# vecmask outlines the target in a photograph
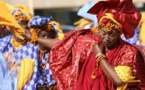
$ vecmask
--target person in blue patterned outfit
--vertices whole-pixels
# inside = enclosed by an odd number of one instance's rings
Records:
[[[15,89],[11,89],[14,90],[31,90],[35,90],[35,87],[34,82],[36,82],[37,77],[38,65],[38,61],[37,63],[38,58],[37,53],[38,53],[38,49],[32,44],[28,42],[17,42],[14,36],[7,36],[1,39],[0,40],[0,51],[3,55],[5,60],[6,60],[8,67],[7,73],[8,71],[9,75],[9,78],[10,76],[13,80],[14,86]],[[2,84],[4,87],[0,86],[2,87],[1,90],[5,90],[5,85],[10,81],[4,82],[6,80],[3,80],[1,86]]]
[[[29,42],[28,42],[25,40],[21,41],[23,42],[18,41],[17,37],[14,36],[16,35],[9,35],[11,36],[7,36],[1,39],[0,40],[0,51],[2,54],[0,55],[4,58],[2,59],[0,59],[0,61],[6,61],[5,65],[3,66],[8,67],[1,70],[0,71],[4,70],[5,74],[2,76],[0,76],[2,81],[0,86],[1,88],[0,90],[6,90],[8,89],[4,86],[8,84],[9,84],[10,87],[9,90],[32,90],[36,90],[36,86],[38,85],[42,85],[47,84],[50,86],[49,90],[55,90],[55,81],[52,79],[51,72],[49,69],[48,56],[49,49],[39,45],[37,46],[35,46]],[[37,16],[33,18],[30,23],[32,34],[36,29],[36,27],[40,27],[38,28],[40,31],[37,36],[47,38],[54,38],[57,36],[55,31],[52,25],[49,25],[48,22],[52,20],[51,16],[50,18],[39,17]],[[45,28],[40,28],[41,26],[41,25]],[[39,52],[39,56],[38,54]],[[45,26],[47,27],[44,27]],[[42,69],[44,70],[41,70]],[[43,75],[44,74],[46,75]]]
[[[27,7],[20,5],[16,6],[15,5],[14,9],[11,10],[11,13],[18,23],[20,26],[21,24],[21,27],[27,30],[31,30],[30,29],[28,25],[29,22],[32,18],[32,16],[29,11]]]
[[[0,39],[0,72],[3,74],[0,74],[0,90],[36,90],[36,84],[40,81],[38,78],[38,73],[39,65],[38,67],[39,62],[38,61],[40,57],[38,56],[39,50],[37,46],[35,46],[28,41],[19,34],[24,32],[24,29],[21,27],[20,26],[11,14],[3,2],[0,2],[0,3],[3,7],[4,10],[0,13],[5,13],[6,16],[0,16],[0,17],[4,18],[6,18],[1,20],[0,25],[5,25],[5,24],[9,26],[11,31],[13,32],[13,35],[10,35]],[[51,80],[51,77],[49,77],[50,75],[48,75],[48,70],[47,70],[46,70],[48,77],[48,79]],[[52,85],[56,82],[50,82],[48,81],[50,85]],[[46,58],[48,53],[46,54],[45,55]],[[5,87],[8,85],[10,87]],[[33,42],[34,38],[31,42]],[[51,74],[51,72],[49,72],[49,74]],[[35,36],[38,37],[38,36],[39,35]],[[48,66],[47,64],[46,69],[47,69],[47,65]]]
[[[36,85],[37,90],[42,90],[40,89],[47,90],[56,90],[55,83],[55,82],[52,77],[52,74],[49,68],[49,54],[50,48],[48,48],[38,44],[37,46],[38,48],[39,53],[38,56],[39,56],[38,61],[38,67],[37,78],[37,82],[35,83]],[[30,22],[29,23],[29,24],[31,28],[31,30],[30,30],[32,34],[36,32],[39,38],[56,38],[57,34],[57,33],[54,28],[52,24],[48,23],[52,21],[53,21],[52,17],[47,17],[49,18],[45,17],[39,16],[34,16]]]
[[[2,67],[0,71],[3,74],[0,74],[0,90],[35,90],[36,88],[37,87],[33,84],[35,83],[37,78],[38,64],[37,59],[38,61],[38,57],[37,55],[38,51],[37,47],[30,43],[23,37],[19,34],[22,33],[24,33],[25,30],[20,26],[10,12],[6,6],[4,2],[0,1],[0,6],[2,6],[0,14],[1,21],[0,19],[0,25],[6,25],[12,31],[13,35],[6,36],[0,39],[0,60],[0,67]]]
[[[29,12],[28,8],[22,5],[13,6],[8,4],[6,4],[6,5],[11,12],[12,16],[15,18],[19,25],[21,25],[21,27],[27,30],[29,30],[30,29],[28,25],[28,22],[31,20],[32,16]],[[8,27],[7,29],[7,25],[3,25],[5,24],[1,25],[0,26],[0,38],[4,37],[8,35],[12,34],[11,29],[10,31]],[[8,18],[8,19],[12,20],[9,18]]]

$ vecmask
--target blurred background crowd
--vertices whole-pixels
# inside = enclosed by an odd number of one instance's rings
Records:
[[[58,21],[62,26],[64,32],[66,32],[71,29],[75,29],[74,25],[73,24],[73,23],[83,17],[78,16],[77,13],[80,8],[84,5],[90,1],[94,2],[95,3],[101,0],[60,0],[62,1],[54,0],[42,0],[44,1],[40,0],[4,0],[4,2],[5,2],[12,5],[24,5],[29,8],[30,12],[34,15],[47,16],[53,16],[54,20]],[[137,9],[142,12],[143,11],[145,11],[145,0],[133,0],[133,2]]]

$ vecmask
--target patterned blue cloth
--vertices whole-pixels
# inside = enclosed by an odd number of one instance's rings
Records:
[[[137,41],[139,37],[139,30],[137,29],[135,29],[135,33],[134,36],[128,39],[127,40],[123,34],[121,37],[122,39],[127,42],[131,44],[137,44]]]
[[[15,87],[13,86],[17,84],[14,84],[13,79],[13,77],[10,77],[10,73],[7,67],[7,65],[6,61],[3,56],[2,52],[0,52],[0,90],[14,90]],[[7,85],[8,85],[8,87],[4,86]],[[7,80],[8,80],[8,81],[7,82]]]
[[[34,71],[34,75],[33,73],[32,77],[29,82],[25,85],[24,90],[35,90],[36,88],[34,83],[36,82],[37,78],[37,74],[38,68],[37,70],[38,64],[37,62],[38,58],[38,54],[37,56],[38,51],[37,47],[33,46],[32,44],[28,44],[25,46],[18,48],[15,52],[14,49],[11,43],[10,42],[11,36],[7,36],[1,39],[0,40],[1,44],[0,42],[0,51],[4,54],[7,52],[11,52],[14,57],[13,59],[15,63],[17,60],[19,68],[21,64],[20,60],[22,60],[24,58],[29,58],[33,60],[35,60]],[[16,72],[12,72],[12,73],[16,74]],[[16,79],[15,81],[17,81]],[[15,88],[14,90],[16,90]]]
[[[46,24],[52,20],[53,20],[52,16],[48,17],[39,16],[35,16],[30,20],[29,24],[31,28],[34,26],[40,27]]]
[[[13,73],[17,70],[15,69],[10,71],[7,66],[7,63],[3,56],[2,52],[0,52],[0,90],[17,90],[17,78],[15,73]]]
[[[1,80],[2,82],[4,77],[5,77],[6,73],[7,70],[8,72],[6,61],[5,61],[2,53],[0,51],[0,86],[2,84]]]
[[[45,72],[47,79],[49,85],[55,84],[56,83],[52,77],[52,73],[49,68],[49,63],[47,63],[46,66],[45,70],[42,70]],[[44,78],[42,77],[40,72],[39,70],[37,75],[38,75],[37,79],[38,78],[37,84],[41,84],[41,85],[45,84]],[[45,64],[47,59],[48,59],[48,52],[45,52],[44,57],[42,61],[42,64]]]
[[[14,13],[16,12],[20,12],[21,14],[21,16],[25,16],[25,15],[20,9],[16,8],[12,10],[11,13],[14,17],[16,17]]]
[[[30,28],[33,28],[34,26],[39,27],[41,27],[46,24],[53,20],[52,16],[48,17],[39,16],[35,16],[30,20],[29,24]],[[50,24],[54,27],[56,33],[59,33],[59,30],[57,30],[57,27],[55,23]]]
[[[11,43],[10,44],[10,40],[12,36],[7,36],[5,37],[0,39],[0,53],[1,51],[3,55],[4,54],[7,52],[11,52],[13,54],[14,58],[13,60],[18,62],[18,66],[20,67],[21,63],[20,61],[24,58],[29,58],[33,60],[35,60],[34,71],[34,72],[31,79],[30,80],[24,87],[23,90],[36,90],[36,83],[37,85],[39,81],[44,81],[40,79],[42,78],[40,76],[39,78],[38,65],[38,55],[39,57],[38,52],[39,54],[38,46],[34,46],[33,44],[28,44],[24,46],[19,48],[15,51],[14,50],[14,49]],[[15,69],[15,71],[9,72],[5,75],[7,76],[5,80],[6,81],[5,85],[7,84],[11,84],[7,82],[12,82],[16,88],[12,87],[14,88],[12,90],[18,90],[16,89],[17,87],[17,78],[15,78],[17,73]],[[45,70],[47,75],[47,79],[49,83],[49,85],[54,84],[55,82],[52,78],[52,74],[50,70],[49,69],[49,63],[48,63],[46,68]],[[43,61],[45,60],[46,62],[46,57],[48,57],[48,53],[46,53]],[[5,73],[1,76],[0,77],[2,79],[4,77]],[[10,90],[12,89],[4,89],[6,90]],[[0,70],[1,72],[5,72],[1,70]],[[5,66],[5,65],[6,64],[2,65]],[[5,70],[4,68],[3,70]],[[3,88],[2,90],[4,90]]]

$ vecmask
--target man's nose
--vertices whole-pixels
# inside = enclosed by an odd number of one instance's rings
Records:
[[[106,34],[104,39],[106,40],[104,41],[109,41],[110,39],[109,35],[107,34]]]
[[[44,38],[48,38],[46,34],[44,37]]]

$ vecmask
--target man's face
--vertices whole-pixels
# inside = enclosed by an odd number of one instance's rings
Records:
[[[27,21],[25,21],[21,20],[23,21],[17,20],[18,24],[23,28],[27,30],[29,30],[29,29],[27,25]]]
[[[54,30],[48,30],[50,31],[46,30],[42,30],[41,32],[40,30],[39,37],[46,38],[55,38],[57,34],[56,33]]]
[[[120,36],[120,34],[118,30],[113,29],[110,31],[109,31],[104,27],[105,28],[101,28],[101,32],[100,33],[103,41],[106,47],[109,48],[113,47],[116,42],[117,44],[117,41]]]
[[[48,38],[48,32],[46,31],[40,31],[39,36],[39,37],[44,38]]]
[[[55,38],[56,34],[57,33],[53,30],[48,31],[46,30],[42,30],[41,32],[40,30],[39,37],[44,38]],[[39,48],[42,50],[44,50],[49,49],[41,45],[39,45]]]

